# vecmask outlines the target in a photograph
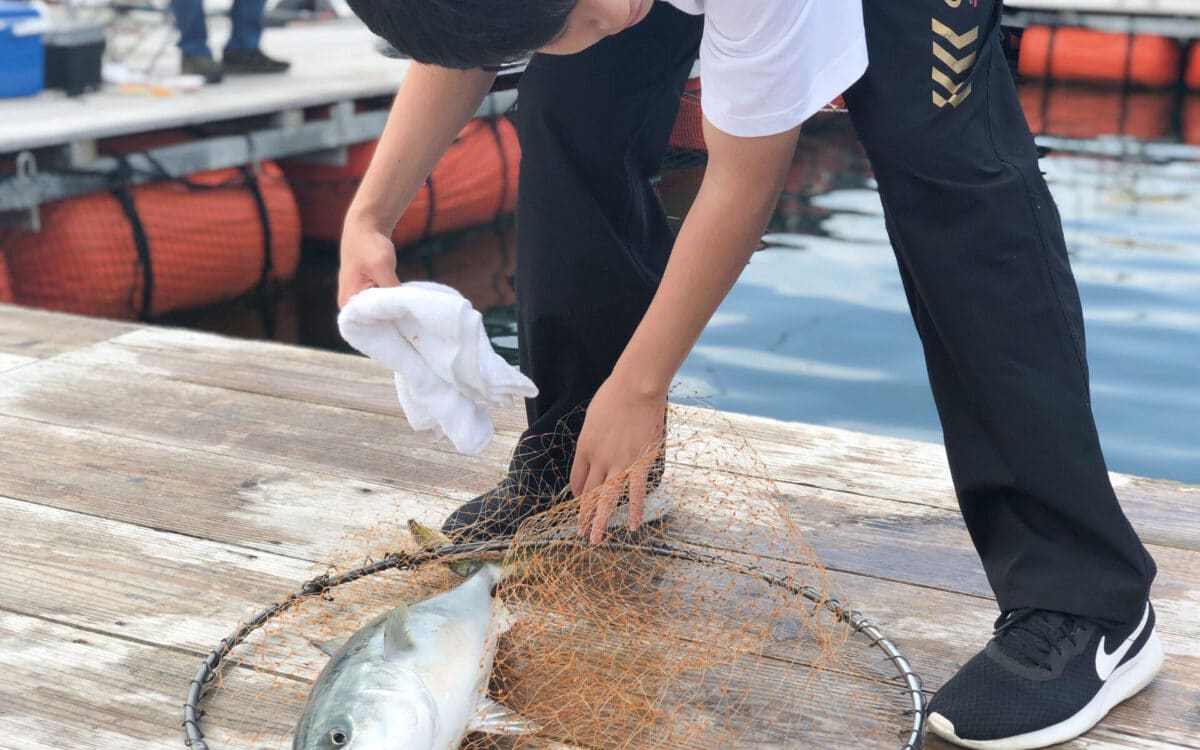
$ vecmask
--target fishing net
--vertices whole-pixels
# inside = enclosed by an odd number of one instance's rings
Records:
[[[500,639],[490,695],[543,727],[536,735],[503,738],[471,734],[463,746],[471,748],[897,748],[914,747],[923,709],[918,681],[894,647],[852,608],[806,541],[782,493],[748,443],[714,410],[672,405],[666,439],[666,463],[653,499],[670,501],[670,513],[636,532],[613,531],[602,545],[586,545],[576,536],[577,506],[571,501],[526,521],[507,549],[509,560],[520,563],[499,594],[520,622]],[[370,531],[346,536],[333,566],[297,595],[260,613],[215,650],[193,684],[186,727],[194,747],[203,732],[205,747],[290,748],[290,736],[312,682],[327,658],[309,642],[341,640],[400,601],[412,603],[460,582],[443,563],[451,553],[470,558],[478,550],[452,547],[434,552],[421,550],[404,527],[409,516],[435,528],[450,509],[473,494],[470,487],[439,487],[420,497],[397,500]],[[620,480],[599,490],[615,501],[623,490]]]

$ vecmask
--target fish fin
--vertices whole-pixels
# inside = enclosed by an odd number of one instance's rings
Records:
[[[454,542],[450,538],[441,532],[430,528],[413,519],[409,519],[407,523],[410,533],[421,548],[427,550],[435,549],[450,545]]]
[[[529,719],[496,702],[486,698],[478,707],[467,728],[469,732],[480,732],[499,735],[519,735],[534,734],[541,730],[541,726]]]
[[[346,639],[342,639],[331,641],[322,641],[314,639],[307,639],[310,644],[331,658],[345,646]]]
[[[410,533],[422,550],[435,550],[454,544],[453,540],[441,532],[425,526],[414,519],[408,519],[408,526]],[[447,567],[458,576],[465,579],[479,569],[481,563],[477,560],[457,560],[446,562]]]
[[[404,651],[412,650],[415,646],[407,624],[409,614],[407,605],[402,602],[395,607],[388,613],[384,628],[384,658],[389,659]]]

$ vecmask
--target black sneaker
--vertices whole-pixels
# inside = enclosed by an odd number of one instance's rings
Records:
[[[273,74],[286,72],[290,67],[289,62],[274,59],[267,56],[259,49],[250,50],[226,50],[223,56],[222,61],[226,73],[233,75],[244,74]]]
[[[1025,750],[1063,743],[1091,729],[1116,705],[1137,693],[1151,681],[1163,664],[1163,651],[1155,630],[1155,613],[1148,601],[1140,621],[1111,628],[1092,620],[1044,610],[1025,609],[1008,612],[997,621],[993,639],[930,699],[927,727],[938,736],[960,746],[985,750]]]
[[[223,77],[223,69],[221,64],[210,57],[204,56],[183,56],[181,64],[181,73],[187,75],[201,75],[207,84],[219,83]]]
[[[531,516],[547,511],[559,501],[567,499],[570,495],[545,492],[523,490],[510,474],[495,488],[467,502],[451,513],[441,527],[441,531],[457,543],[480,541],[515,535],[522,521]]]
[[[523,484],[510,473],[497,487],[463,504],[447,518],[441,529],[444,534],[459,543],[487,540],[515,535],[521,525],[527,518],[549,510],[559,503],[573,499],[571,493],[542,485]],[[648,474],[648,491],[643,510],[643,524],[653,524],[663,519],[669,511],[670,499],[662,485],[665,457],[661,452]],[[622,502],[610,518],[608,528],[613,529],[627,527],[629,516],[627,502]]]

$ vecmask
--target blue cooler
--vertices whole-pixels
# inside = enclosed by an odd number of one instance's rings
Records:
[[[38,12],[27,4],[0,0],[0,98],[35,95],[44,88],[44,52],[42,35],[47,25]]]

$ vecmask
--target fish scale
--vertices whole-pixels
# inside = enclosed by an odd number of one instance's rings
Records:
[[[511,618],[494,592],[502,574],[495,564],[487,563],[456,587],[411,605],[400,604],[358,630],[333,655],[311,689],[294,737],[292,750],[450,750],[459,746],[468,731],[480,731],[498,734],[526,734],[537,730],[536,726],[486,698],[499,635],[511,625]]]

